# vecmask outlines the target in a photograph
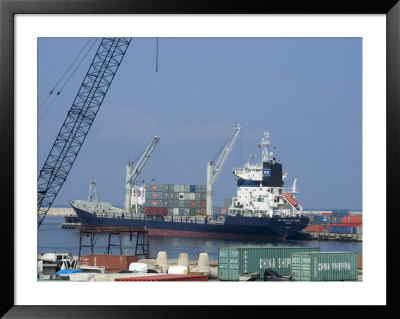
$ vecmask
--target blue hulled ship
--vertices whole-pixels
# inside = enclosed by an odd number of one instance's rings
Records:
[[[222,210],[208,214],[204,205],[209,198],[208,193],[203,200],[196,201],[195,193],[186,190],[169,191],[159,192],[160,187],[155,186],[149,187],[136,187],[129,191],[129,210],[114,207],[109,203],[96,200],[72,200],[71,205],[79,218],[83,228],[107,228],[130,229],[134,227],[146,227],[149,235],[209,238],[248,239],[283,239],[298,232],[307,226],[309,219],[302,214],[302,208],[295,198],[297,192],[295,179],[291,188],[285,188],[284,183],[287,173],[282,170],[282,164],[277,162],[273,153],[269,151],[269,139],[270,133],[266,132],[259,146],[262,151],[262,162],[258,164],[251,164],[247,162],[243,167],[232,169],[237,183],[237,193],[226,210]],[[174,201],[181,206],[180,200],[190,203],[187,208],[169,207]],[[196,207],[199,201],[200,205]]]

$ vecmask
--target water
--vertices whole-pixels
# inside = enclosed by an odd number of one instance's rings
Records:
[[[176,259],[181,252],[186,252],[191,260],[197,260],[199,253],[206,252],[208,253],[210,260],[218,260],[218,247],[260,246],[277,247],[291,246],[312,247],[320,247],[320,251],[341,251],[362,253],[362,242],[325,241],[311,240],[291,240],[271,242],[267,242],[259,240],[233,240],[211,239],[188,238],[174,237],[163,237],[149,236],[150,258],[156,258],[158,251],[166,251],[168,258]],[[49,252],[54,252],[61,253],[70,252],[77,257],[79,250],[79,232],[73,229],[64,229],[60,228],[60,224],[64,222],[64,216],[47,216],[43,222],[39,229],[38,244],[38,254]],[[135,243],[135,235],[132,236],[132,241],[130,241],[129,235],[123,237],[122,241],[124,254],[129,255],[134,255]],[[108,236],[104,235],[100,235],[95,245],[94,254],[104,254],[106,250],[108,241]],[[90,254],[90,248],[83,247],[80,255],[86,255]],[[111,247],[113,254],[119,254],[119,247]],[[117,236],[112,238],[112,244],[117,244],[118,240]],[[89,238],[83,239],[83,244],[89,244]]]

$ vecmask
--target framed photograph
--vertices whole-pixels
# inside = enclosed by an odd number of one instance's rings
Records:
[[[393,276],[394,228],[396,224],[393,200],[398,158],[399,78],[400,33],[399,28],[400,4],[396,1],[349,1],[345,4],[334,1],[294,1],[236,4],[227,6],[220,3],[168,1],[50,1],[0,1],[1,35],[1,125],[3,198],[2,263],[4,278],[1,315],[6,318],[119,317],[150,317],[188,315],[192,313],[224,315],[228,308],[210,306],[243,306],[234,311],[244,313],[244,306],[279,306],[268,308],[277,315],[286,305],[285,312],[308,314],[311,306],[333,306],[328,310],[339,315],[346,306],[376,306],[373,311],[394,311]],[[178,166],[190,170],[189,160],[198,150],[204,154],[201,143],[223,141],[237,119],[251,131],[243,136],[243,143],[261,143],[252,127],[270,125],[286,134],[272,145],[304,143],[304,153],[298,163],[292,165],[296,170],[308,165],[314,180],[308,188],[309,208],[314,191],[316,205],[325,201],[331,207],[339,202],[331,198],[344,197],[343,205],[359,205],[363,216],[363,275],[360,281],[336,281],[277,283],[255,282],[159,283],[134,283],[114,282],[44,282],[37,279],[38,231],[37,225],[38,173],[55,136],[39,130],[44,123],[49,132],[58,132],[67,110],[51,111],[51,100],[61,94],[68,80],[87,67],[70,66],[71,73],[58,82],[56,78],[74,56],[64,55],[69,47],[92,56],[103,37],[128,39],[128,46],[116,48],[125,52],[129,47],[139,46],[135,54],[115,63],[122,79],[114,78],[116,107],[98,119],[100,128],[91,149],[81,156],[86,166],[75,163],[78,172],[68,176],[76,186],[68,186],[68,195],[58,194],[66,201],[81,194],[86,198],[89,182],[87,174],[104,170],[100,176],[114,174],[107,170],[105,162],[120,166],[121,176],[109,180],[108,194],[118,194],[119,180],[124,179],[124,158],[115,159],[116,150],[124,144],[145,145],[155,128],[186,149],[188,156],[180,152],[181,162],[172,159],[167,166],[176,171]],[[125,107],[130,102],[122,95],[136,88],[142,92],[141,111],[132,111]],[[149,116],[151,105],[161,100],[165,107],[153,108],[165,118],[170,117],[170,125],[161,126],[159,118]],[[146,67],[151,68],[153,75],[141,79],[139,74],[130,81],[128,74]],[[168,82],[159,76],[164,66],[181,75]],[[325,187],[319,169],[329,171],[337,186]],[[205,137],[191,145],[187,135],[189,131]],[[155,74],[163,84],[145,85]],[[44,82],[52,90],[48,97],[40,87]],[[322,132],[329,131],[329,136],[340,135],[334,144]],[[102,155],[105,160],[91,160],[89,153]],[[320,162],[324,157],[326,165],[310,167],[313,160]],[[198,155],[196,165],[202,165],[208,156]],[[114,148],[100,150],[103,141]],[[321,133],[311,141],[310,131]],[[299,156],[300,148],[294,148],[294,157]],[[267,109],[274,103],[278,112]],[[173,153],[174,143],[165,146]],[[140,50],[141,44],[147,51],[154,50],[149,54]],[[159,91],[164,97],[152,99]],[[187,123],[174,125],[172,119]],[[275,159],[268,151],[263,157]],[[189,212],[197,206],[182,207]],[[174,98],[181,87],[180,100]],[[293,180],[297,172],[288,171]],[[291,152],[282,150],[289,158]],[[169,153],[164,149],[161,158]],[[285,125],[285,118],[293,118]],[[69,242],[61,247],[72,247]]]

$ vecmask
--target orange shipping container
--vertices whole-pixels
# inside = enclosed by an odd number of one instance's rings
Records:
[[[166,216],[168,213],[168,208],[166,207],[145,207],[145,214],[147,215],[151,215]]]
[[[358,269],[362,269],[362,254],[358,254]]]
[[[345,223],[362,223],[362,216],[345,216],[342,218],[342,222]]]
[[[308,225],[305,230],[307,232],[323,232],[323,225],[318,225],[314,224],[312,225]]]
[[[111,273],[118,272],[122,270],[128,270],[130,263],[138,261],[138,257],[131,255],[106,255],[92,254],[94,255],[81,256],[81,265],[88,266],[104,266],[106,273]]]

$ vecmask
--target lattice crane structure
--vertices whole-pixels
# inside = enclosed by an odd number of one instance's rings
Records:
[[[68,175],[101,105],[114,77],[131,42],[131,38],[103,38],[98,48],[79,90],[46,160],[42,168],[39,173],[38,182],[38,228],[39,228]]]

